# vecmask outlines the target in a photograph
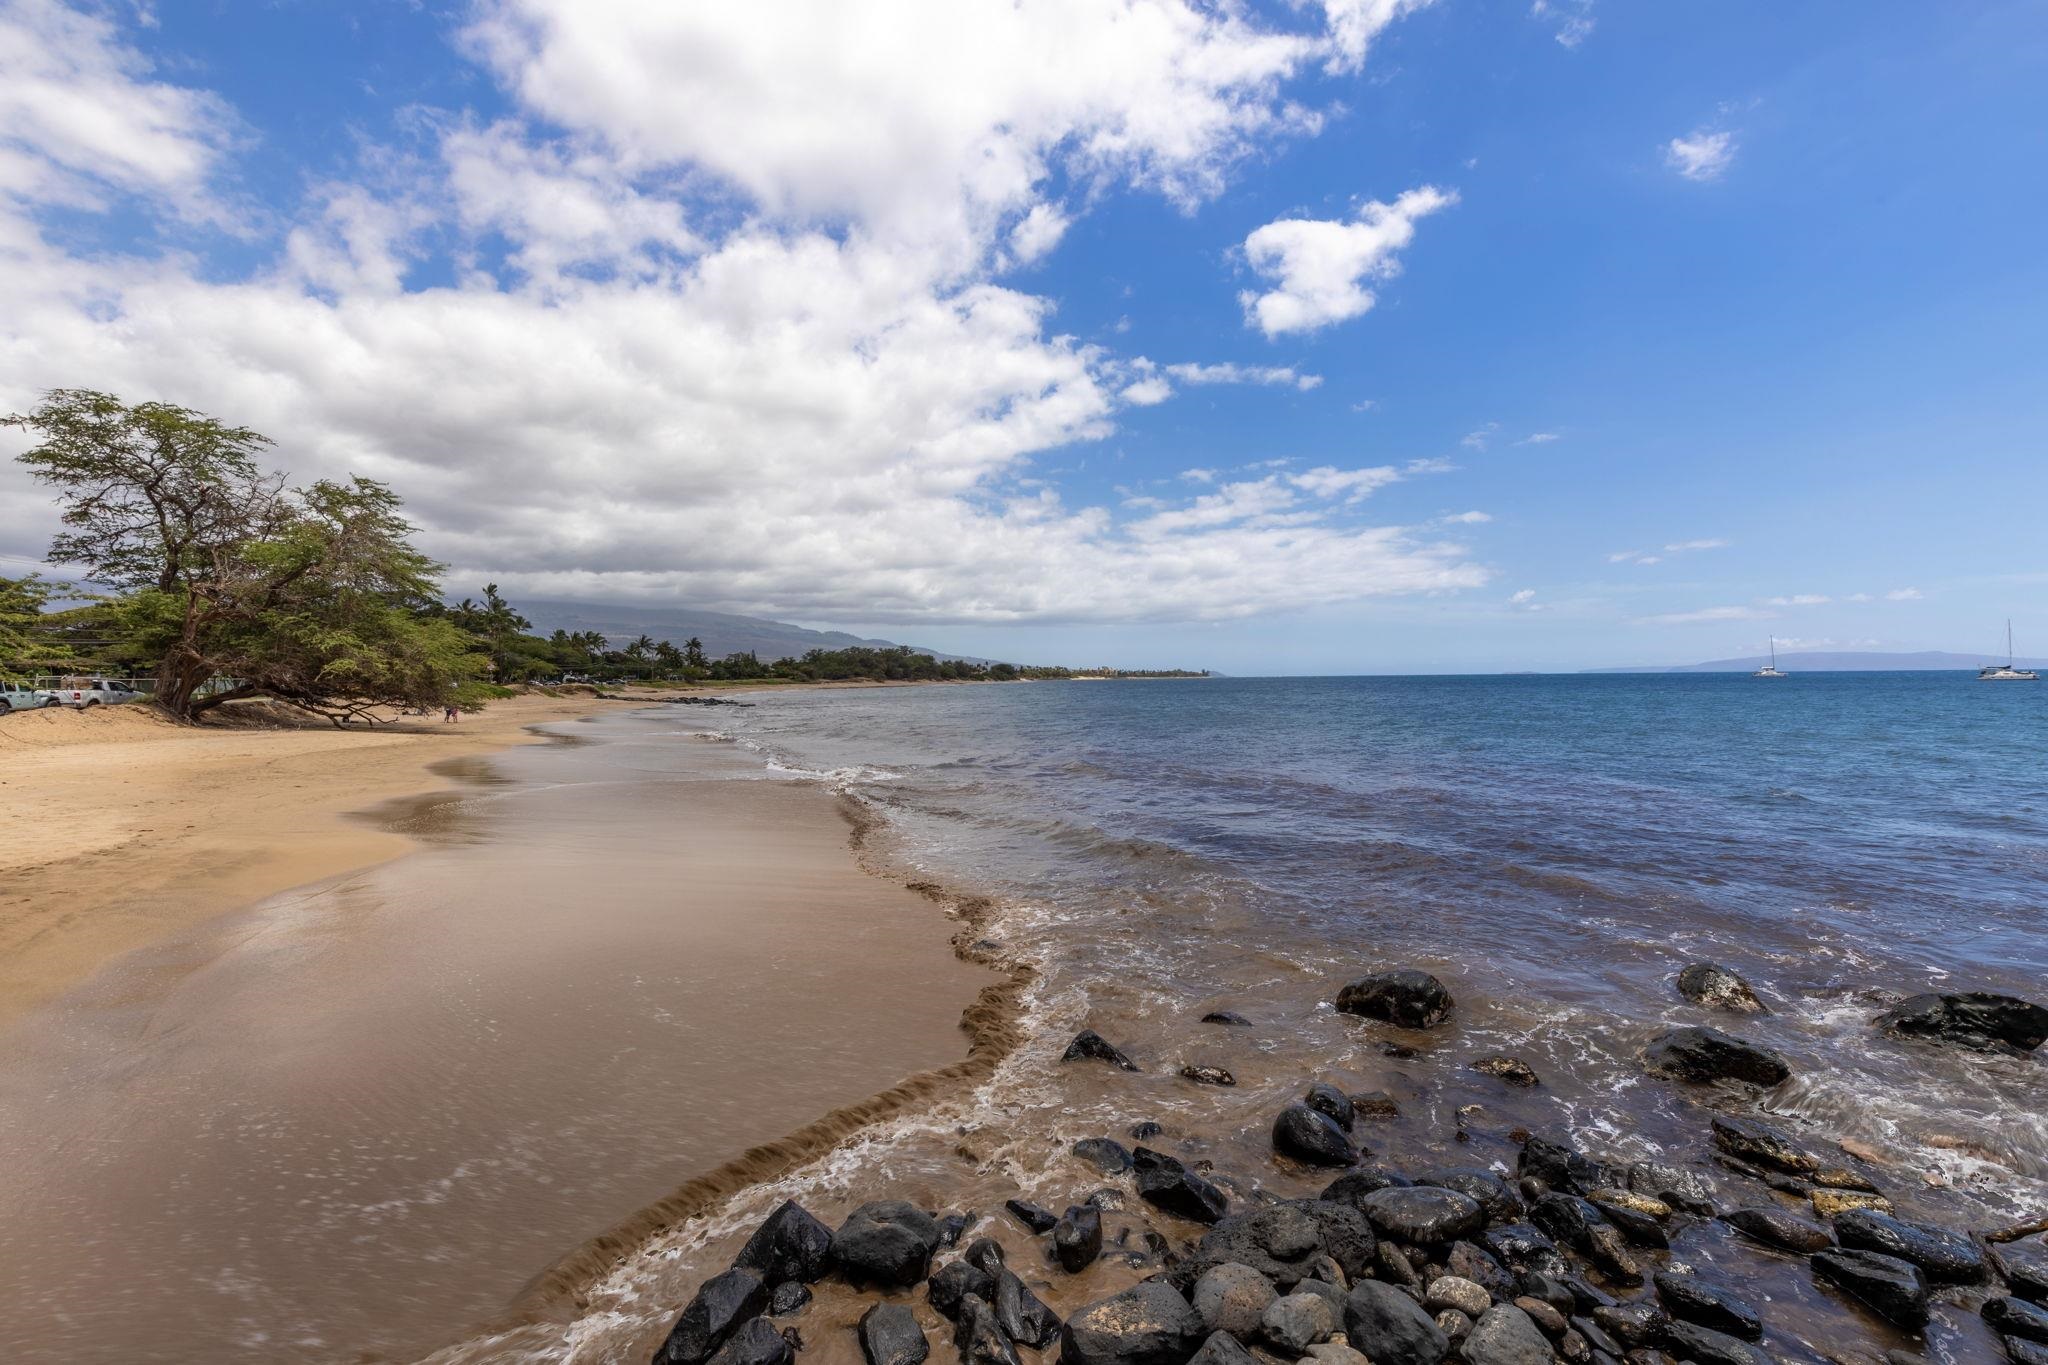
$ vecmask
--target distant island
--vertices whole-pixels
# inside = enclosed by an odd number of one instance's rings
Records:
[[[1936,651],[1894,653],[1872,652],[1830,652],[1778,653],[1777,665],[1787,672],[1892,671],[1931,671],[1974,670],[1993,660],[1989,656]],[[1679,665],[1616,667],[1579,670],[1591,674],[1639,674],[1723,672],[1752,672],[1767,662],[1763,655]],[[2018,659],[2015,664],[2021,668],[2048,669],[2048,660]]]

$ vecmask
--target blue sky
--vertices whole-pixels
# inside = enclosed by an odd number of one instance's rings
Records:
[[[1337,0],[1232,13],[1168,3],[717,8],[556,3],[83,6],[0,0],[0,211],[0,406],[67,384],[177,400],[265,429],[295,473],[369,472],[403,491],[461,592],[488,576],[535,595],[689,601],[1007,657],[1286,672],[1423,671],[1674,662],[1760,651],[1767,634],[1801,647],[1992,649],[2011,615],[2023,647],[2048,652],[2047,576],[2029,561],[2044,498],[2048,14],[2035,4],[1823,5]],[[50,514],[13,472],[0,477],[0,570],[35,559]]]

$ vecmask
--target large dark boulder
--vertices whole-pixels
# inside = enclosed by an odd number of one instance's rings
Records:
[[[1648,1161],[1633,1162],[1626,1170],[1626,1186],[1632,1192],[1658,1199],[1674,1208],[1704,1216],[1711,1216],[1715,1209],[1714,1188],[1705,1176],[1692,1169]]]
[[[1212,1333],[1186,1365],[1258,1365],[1258,1360],[1237,1338],[1226,1332],[1219,1331]]]
[[[1477,1319],[1459,1348],[1466,1365],[1549,1365],[1553,1358],[1550,1343],[1526,1311],[1511,1304],[1500,1304],[1486,1309]]]
[[[1749,1238],[1782,1251],[1806,1255],[1829,1248],[1836,1243],[1832,1231],[1824,1225],[1774,1207],[1734,1209],[1721,1215],[1721,1220]]]
[[[1728,1080],[1773,1087],[1790,1076],[1790,1067],[1779,1053],[1708,1027],[1693,1026],[1670,1030],[1652,1041],[1643,1054],[1650,1071],[1679,1080],[1700,1083]]]
[[[1605,1222],[1604,1217],[1591,1202],[1573,1195],[1553,1192],[1542,1197],[1530,1207],[1529,1220],[1556,1242],[1582,1251],[1591,1245],[1592,1230]]]
[[[1272,1133],[1273,1147],[1282,1155],[1309,1165],[1347,1167],[1356,1163],[1359,1154],[1344,1130],[1326,1114],[1303,1103],[1293,1103],[1282,1110],[1275,1121]]]
[[[1841,1289],[1895,1325],[1913,1331],[1921,1330],[1928,1318],[1929,1288],[1919,1269],[1908,1261],[1877,1252],[1850,1250],[1834,1250],[1817,1253],[1810,1260],[1815,1277]]]
[[[1666,1326],[1661,1337],[1662,1344],[1680,1359],[1700,1365],[1775,1365],[1773,1358],[1760,1349],[1731,1335],[1692,1322],[1673,1321]]]
[[[1384,1189],[1362,1199],[1359,1208],[1379,1235],[1415,1246],[1436,1246],[1462,1239],[1480,1230],[1486,1223],[1485,1211],[1475,1198],[1453,1189],[1423,1185]]]
[[[910,1308],[902,1304],[876,1303],[861,1317],[858,1327],[861,1346],[868,1365],[918,1365],[928,1357],[929,1347],[923,1331]]]
[[[1376,1238],[1368,1219],[1356,1207],[1320,1200],[1292,1201],[1292,1205],[1310,1216],[1318,1226],[1323,1254],[1334,1260],[1350,1281],[1366,1275],[1375,1260]]]
[[[1103,1233],[1100,1209],[1090,1204],[1069,1207],[1053,1227],[1053,1241],[1055,1257],[1067,1273],[1077,1273],[1093,1263],[1100,1255],[1103,1242]]]
[[[1356,1109],[1350,1097],[1336,1087],[1327,1083],[1318,1082],[1311,1085],[1302,1102],[1327,1116],[1348,1132],[1356,1122]]]
[[[1479,1245],[1509,1270],[1518,1274],[1533,1270],[1555,1275],[1568,1274],[1569,1267],[1551,1239],[1535,1227],[1528,1224],[1503,1224],[1489,1227],[1475,1239]]]
[[[1093,1164],[1104,1174],[1115,1175],[1132,1169],[1132,1153],[1121,1144],[1111,1139],[1099,1137],[1082,1139],[1076,1142],[1071,1149],[1074,1155]]]
[[[1325,1253],[1325,1226],[1306,1203],[1279,1203],[1253,1212],[1227,1217],[1205,1234],[1197,1248],[1175,1271],[1176,1281],[1189,1288],[1209,1269],[1229,1263],[1252,1268],[1286,1292],[1312,1274],[1313,1268]],[[1368,1228],[1362,1233],[1369,1246],[1371,1234]],[[1324,1204],[1323,1209],[1338,1209],[1342,1207]]]
[[[1999,1297],[1988,1300],[1982,1307],[1981,1314],[1985,1323],[2008,1339],[2015,1338],[2048,1344],[2048,1309],[2015,1297]]]
[[[1168,1213],[1197,1222],[1213,1225],[1225,1215],[1228,1205],[1227,1198],[1212,1184],[1188,1169],[1175,1158],[1141,1146],[1133,1153],[1137,1187],[1141,1198]]]
[[[830,1270],[834,1236],[831,1229],[792,1200],[782,1204],[756,1229],[733,1262],[735,1267],[752,1270],[763,1282],[772,1285],[789,1281],[814,1282]]]
[[[1139,1068],[1123,1051],[1110,1043],[1093,1029],[1083,1031],[1075,1037],[1063,1054],[1062,1061],[1085,1060],[1089,1059],[1105,1061],[1125,1071],[1137,1072]]]
[[[791,1365],[795,1353],[785,1336],[764,1317],[753,1317],[736,1328],[712,1358],[712,1365]]]
[[[1842,1247],[1879,1252],[1912,1262],[1934,1282],[1959,1284],[1978,1283],[1986,1278],[1988,1267],[1982,1251],[1968,1237],[1929,1225],[1909,1222],[1872,1209],[1857,1209],[1838,1214],[1833,1221],[1836,1237]]]
[[[1418,1185],[1439,1187],[1459,1192],[1477,1201],[1489,1220],[1512,1221],[1522,1218],[1526,1212],[1524,1201],[1511,1183],[1491,1170],[1476,1168],[1458,1168],[1425,1172],[1415,1180]]]
[[[955,1345],[962,1365],[1022,1365],[1014,1344],[1002,1329],[992,1306],[980,1298],[969,1298],[962,1303],[960,1315],[955,1321]]]
[[[931,1257],[941,1244],[942,1232],[935,1218],[905,1201],[889,1200],[866,1203],[852,1212],[836,1234],[833,1242],[835,1260],[841,1275],[856,1285],[870,1284],[890,1288],[908,1288],[926,1279]]]
[[[991,1273],[964,1259],[949,1263],[932,1276],[927,1287],[927,1297],[935,1311],[950,1320],[958,1321],[965,1299],[972,1297],[992,1302],[995,1291],[995,1279]]]
[[[1997,1247],[1993,1253],[2000,1272],[2018,1297],[2037,1303],[2048,1302],[2048,1237],[2034,1236]]]
[[[789,1199],[765,1219],[732,1261],[737,1268],[755,1272],[766,1285],[777,1285],[796,1278],[806,1284],[821,1278],[831,1267],[831,1231],[794,1199]]]
[[[1344,986],[1336,997],[1335,1008],[1339,1011],[1414,1029],[1431,1027],[1447,1020],[1455,1006],[1454,998],[1434,975],[1416,970],[1398,970],[1365,976]]]
[[[1179,1292],[1162,1280],[1145,1281],[1119,1294],[1084,1307],[1069,1317],[1061,1336],[1061,1365],[1184,1365],[1208,1337],[1199,1314]]]
[[[1696,962],[1689,964],[1679,972],[1676,983],[1679,993],[1696,1003],[1711,1008],[1751,1014],[1768,1012],[1748,982],[1734,971],[1710,963]]]
[[[1013,1198],[1005,1201],[1005,1209],[1035,1235],[1041,1235],[1051,1230],[1058,1220],[1058,1215],[1046,1208],[1033,1202],[1019,1198]]]
[[[997,1276],[994,1306],[998,1324],[1011,1340],[1036,1348],[1043,1348],[1058,1335],[1061,1325],[1058,1316],[1032,1293],[1014,1272],[1004,1268]]]
[[[1568,1144],[1538,1135],[1533,1135],[1524,1142],[1517,1164],[1518,1177],[1538,1179],[1550,1189],[1582,1194],[1621,1183],[1621,1173],[1606,1163],[1587,1157]]]
[[[1416,1301],[1392,1286],[1370,1279],[1355,1285],[1347,1296],[1344,1317],[1349,1344],[1376,1365],[1439,1365],[1449,1347],[1448,1338]]]
[[[1668,1313],[1676,1320],[1694,1323],[1719,1332],[1753,1341],[1762,1336],[1762,1320],[1754,1308],[1732,1293],[1691,1275],[1674,1273],[1657,1273],[1653,1279],[1658,1298]]]
[[[769,1291],[758,1275],[748,1269],[734,1268],[706,1281],[687,1305],[653,1359],[655,1365],[699,1365],[709,1360],[742,1322],[759,1316],[768,1306]]]
[[[1947,1042],[1978,1050],[1993,1051],[2009,1049],[2022,1053],[2032,1052],[2048,1039],[2048,1008],[2014,997],[1982,992],[1954,994],[1925,994],[1911,997],[1878,1017],[1875,1024],[1888,1034]]]
[[[1760,1121],[1721,1115],[1711,1120],[1713,1144],[1721,1151],[1746,1162],[1796,1175],[1807,1175],[1817,1170],[1820,1162],[1779,1129]]]
[[[1356,1207],[1363,1198],[1381,1189],[1408,1185],[1415,1183],[1408,1178],[1383,1166],[1371,1166],[1350,1171],[1339,1177],[1323,1190],[1318,1197],[1322,1200]]]

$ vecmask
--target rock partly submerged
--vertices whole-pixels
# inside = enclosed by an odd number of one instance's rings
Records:
[[[1440,980],[1427,972],[1409,969],[1370,974],[1342,987],[1334,1002],[1338,1011],[1414,1029],[1433,1027],[1450,1017],[1456,1002]]]
[[[1875,1025],[1887,1034],[1951,1043],[1976,1050],[2030,1053],[2048,1039],[2048,1008],[2016,997],[1983,992],[1924,994],[1909,998],[1876,1018]]]
[[[1781,1083],[1792,1073],[1789,1065],[1779,1053],[1709,1027],[1691,1026],[1671,1030],[1655,1038],[1644,1051],[1644,1062],[1651,1071],[1676,1079],[1698,1083],[1728,1080],[1769,1087]]]
[[[1713,963],[1695,962],[1685,966],[1677,975],[1676,986],[1681,995],[1702,1006],[1731,1012],[1752,1014],[1769,1012],[1748,981],[1735,972]]]

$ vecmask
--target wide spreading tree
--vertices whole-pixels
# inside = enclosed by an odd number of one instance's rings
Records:
[[[239,697],[269,696],[340,722],[385,708],[416,709],[446,705],[486,664],[468,635],[438,613],[442,567],[414,546],[399,498],[383,485],[360,477],[287,489],[283,475],[259,467],[255,455],[270,442],[260,434],[166,403],[123,404],[116,396],[87,390],[54,390],[34,411],[3,419],[43,438],[19,459],[59,498],[65,530],[52,542],[51,562],[80,565],[86,578],[124,591],[106,608],[131,648],[155,660],[156,701],[173,715],[190,720]]]

